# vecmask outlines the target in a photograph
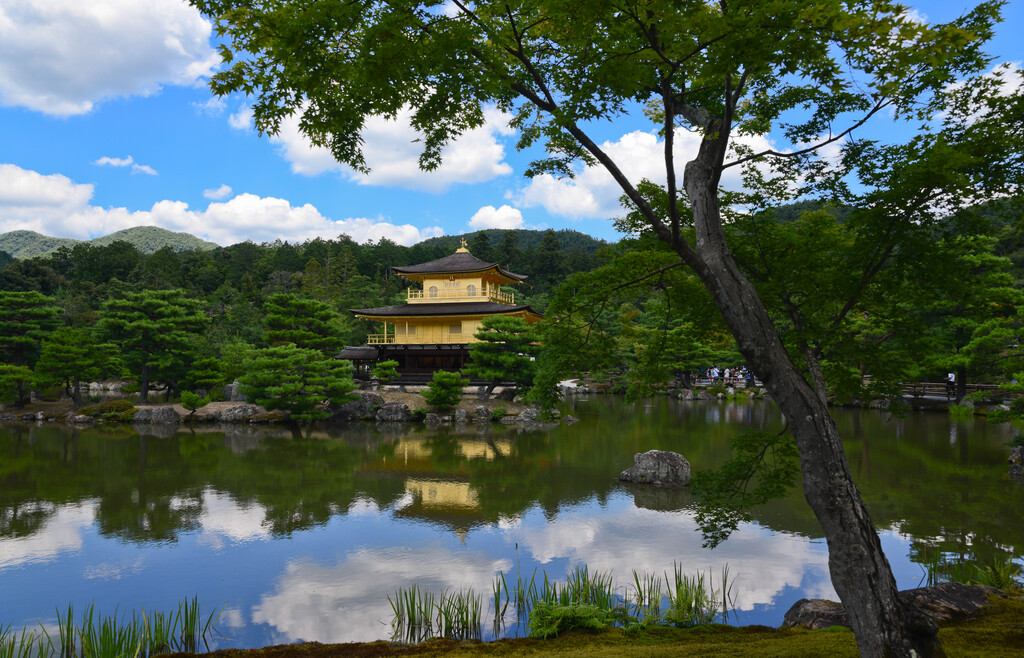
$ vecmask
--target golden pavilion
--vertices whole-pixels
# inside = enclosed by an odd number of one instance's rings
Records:
[[[502,291],[501,286],[525,283],[526,276],[507,271],[498,264],[484,261],[472,255],[463,239],[461,245],[452,255],[418,265],[390,268],[396,274],[420,286],[407,288],[407,303],[376,308],[349,309],[355,316],[382,322],[382,333],[368,335],[367,345],[362,348],[347,348],[340,357],[363,361],[392,359],[399,362],[399,372],[405,375],[430,374],[437,370],[459,371],[468,361],[468,345],[477,341],[475,334],[485,318],[501,315],[521,317],[528,323],[538,322],[544,317],[526,305],[516,305],[514,293]]]

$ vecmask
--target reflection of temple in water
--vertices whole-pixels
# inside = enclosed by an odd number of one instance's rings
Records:
[[[488,524],[492,521],[482,513],[478,490],[472,485],[464,467],[469,460],[493,461],[511,455],[512,441],[507,438],[467,439],[453,440],[445,437],[439,444],[438,437],[410,437],[400,439],[395,443],[392,455],[367,463],[363,470],[403,478],[406,493],[405,502],[396,509],[394,517],[423,521],[449,528],[462,539],[473,526]]]

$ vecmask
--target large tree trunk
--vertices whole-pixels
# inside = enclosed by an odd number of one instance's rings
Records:
[[[826,400],[809,385],[790,357],[766,309],[749,280],[738,269],[725,242],[717,196],[718,178],[712,167],[702,166],[699,159],[688,164],[684,181],[693,212],[697,237],[696,258],[682,246],[676,249],[695,270],[717,305],[753,372],[761,380],[784,415],[799,450],[805,496],[820,523],[829,547],[829,565],[832,582],[846,609],[862,656],[926,656],[941,653],[936,641],[936,626],[923,617],[912,613],[898,600],[896,583],[867,510],[850,474],[839,433],[828,411]]]
[[[148,363],[144,360],[141,367],[139,386],[140,386],[138,404],[144,404],[148,403],[149,376]]]

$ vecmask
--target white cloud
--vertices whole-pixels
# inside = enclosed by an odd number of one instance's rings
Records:
[[[179,0],[49,0],[43,2],[9,0],[0,5],[0,104],[25,107],[51,115],[66,116],[87,113],[101,100],[132,95],[150,95],[158,92],[162,84],[193,84],[201,77],[210,75],[220,58],[210,47],[211,24],[189,5]]]
[[[559,179],[549,174],[536,175],[522,190],[507,193],[506,197],[522,207],[540,206],[552,214],[573,219],[617,217],[623,212],[619,199],[623,193],[620,187],[601,165],[579,168],[574,179]],[[645,179],[664,185],[666,181],[664,162],[664,142],[653,132],[635,131],[624,135],[616,142],[604,142],[601,146],[634,185]],[[677,129],[675,136],[675,152],[678,180],[682,179],[683,164],[698,150],[701,139],[700,135],[683,129]],[[727,168],[721,184],[729,188],[740,188],[740,167]],[[755,137],[742,140],[758,151],[771,146],[765,138]]]
[[[198,103],[194,102],[190,104],[200,113],[212,116],[218,116],[222,114],[226,106],[225,101],[220,97],[214,96],[202,103]]]
[[[280,239],[296,242],[317,237],[334,238],[344,232],[358,242],[386,237],[400,244],[409,245],[444,232],[436,226],[421,229],[409,224],[393,224],[382,219],[356,218],[333,220],[323,215],[312,205],[293,206],[285,199],[241,194],[225,202],[213,202],[204,210],[191,210],[186,202],[168,200],[158,201],[147,211],[130,211],[125,208],[102,208],[88,204],[94,192],[92,185],[77,184],[62,175],[44,175],[12,165],[0,165],[0,232],[23,229],[53,236],[86,239],[137,226],[154,225],[174,231],[183,231],[223,245],[249,240],[259,242]]]
[[[37,214],[51,216],[58,216],[71,213],[85,206],[93,195],[93,186],[89,184],[77,184],[61,174],[44,175],[9,164],[0,164],[0,219],[7,227],[13,222],[28,222]],[[12,227],[3,230],[14,230]]]
[[[253,111],[250,106],[244,105],[237,111],[229,115],[228,122],[230,127],[237,130],[247,131],[252,129],[253,119]]]
[[[158,175],[155,169],[147,165],[135,163],[132,155],[125,158],[120,158],[104,156],[93,162],[94,165],[101,166],[126,167],[130,166],[133,174],[138,173],[142,173],[150,175]]]
[[[217,188],[207,189],[203,191],[203,197],[213,200],[220,200],[229,196],[232,192],[232,188],[226,184],[222,184]]]
[[[133,158],[129,156],[125,158],[120,158],[104,156],[94,161],[93,164],[99,166],[104,166],[123,167],[130,166],[133,162]]]
[[[999,63],[993,66],[992,70],[984,74],[980,79],[984,83],[992,85],[991,90],[996,97],[1006,97],[1019,93],[1024,87],[1024,74],[1021,62],[1017,61],[1008,61]],[[980,119],[992,116],[993,110],[984,100],[989,95],[983,94],[976,96],[968,95],[958,100],[964,105],[960,109],[968,123],[975,123]],[[948,86],[946,91],[955,95],[963,93],[972,89],[967,87],[967,81],[959,81]],[[944,111],[938,114],[938,119],[944,119],[949,118],[949,113]]]
[[[515,229],[523,227],[523,219],[521,211],[506,204],[499,208],[489,205],[480,208],[468,222],[470,226],[476,229],[488,229],[492,228],[505,229]]]
[[[299,116],[294,116],[283,121],[279,134],[271,137],[271,141],[279,146],[279,153],[290,163],[293,172],[309,176],[335,170],[361,185],[389,186],[443,193],[454,183],[480,183],[511,173],[513,168],[504,161],[505,149],[500,139],[514,133],[508,126],[509,116],[496,110],[487,111],[485,125],[467,132],[443,150],[443,163],[436,170],[428,172],[419,169],[418,160],[422,147],[417,140],[421,137],[410,125],[411,111],[402,111],[394,121],[379,117],[369,117],[363,130],[364,152],[371,173],[362,174],[338,163],[327,148],[313,146],[299,131]],[[231,118],[231,126],[238,128],[251,126],[251,111],[245,108]]]

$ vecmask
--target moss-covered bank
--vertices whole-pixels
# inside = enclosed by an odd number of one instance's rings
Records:
[[[776,629],[760,626],[736,627],[716,625],[689,629],[655,627],[641,633],[628,635],[618,629],[592,633],[574,631],[550,640],[516,639],[484,643],[475,641],[432,640],[418,645],[397,645],[384,642],[333,645],[314,643],[283,645],[253,650],[221,650],[205,655],[216,658],[317,658],[329,656],[348,656],[359,658],[390,656],[548,656],[592,658],[628,656],[656,657],[681,656],[791,657],[824,656],[831,658],[854,658],[858,655],[853,635],[848,629],[835,627],[819,631],[799,629]],[[1024,598],[994,598],[990,606],[972,619],[944,625],[939,633],[942,646],[948,656],[994,658],[1024,655]]]

